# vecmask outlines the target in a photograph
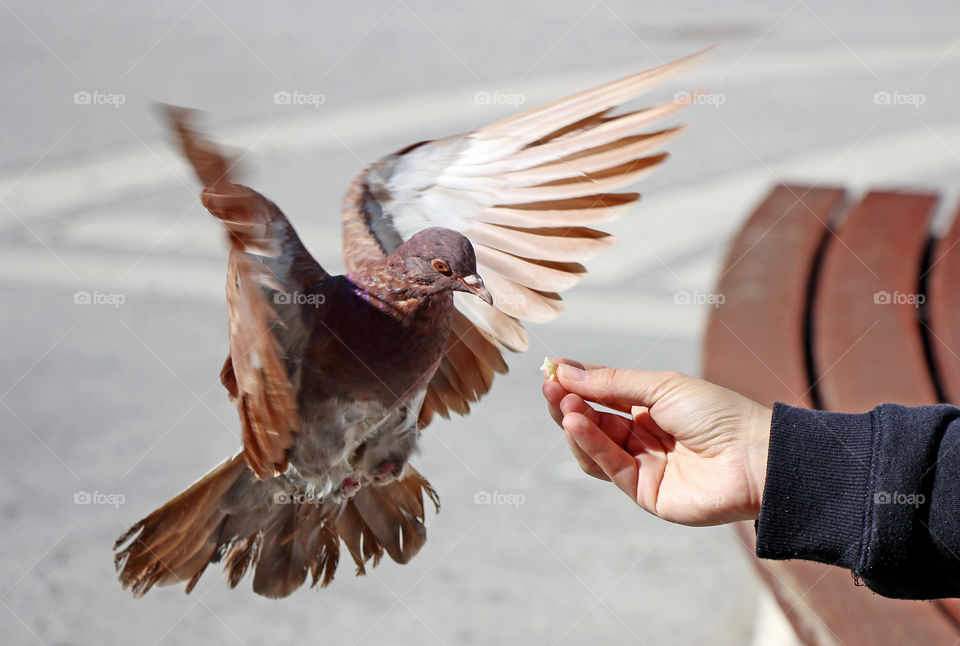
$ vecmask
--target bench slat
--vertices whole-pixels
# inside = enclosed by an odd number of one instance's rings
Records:
[[[934,244],[928,269],[927,308],[929,319],[928,337],[941,393],[946,402],[960,407],[960,313],[960,264],[960,210],[958,210],[947,233]],[[939,601],[942,609],[960,626],[960,598]]]
[[[948,233],[936,242],[931,257],[931,265],[928,271],[928,309],[930,320],[929,339],[940,382],[941,389],[946,400],[955,405],[960,405],[960,288],[960,212],[958,212]]]
[[[803,644],[810,646],[901,646],[905,644],[921,644],[925,646],[956,646],[960,637],[957,625],[936,603],[896,600],[880,597],[864,586],[856,586],[848,570],[806,561],[770,561],[754,559],[755,565]],[[755,534],[752,523],[738,523],[734,531],[749,553],[755,554]]]
[[[811,382],[803,358],[803,321],[808,293],[799,276],[809,277],[816,258],[816,249],[824,231],[809,211],[816,212],[824,223],[843,201],[842,190],[776,186],[747,222],[732,245],[718,289],[727,299],[710,317],[705,344],[704,375],[707,379],[739,391],[769,406],[777,400],[812,407],[808,391]],[[921,643],[927,646],[955,643],[959,635],[955,624],[934,604],[891,600],[876,595],[864,587],[855,586],[849,571],[807,561],[753,561],[804,644],[821,646],[879,646]],[[752,523],[739,523],[733,528],[749,553],[755,554],[755,532]],[[784,219],[801,219],[799,226],[780,228]],[[772,225],[786,237],[762,235]],[[775,377],[769,368],[775,366],[780,378]],[[803,204],[797,205],[795,196],[803,196]]]
[[[930,220],[937,200],[937,195],[888,192],[871,192],[849,213],[827,246],[814,298],[813,357],[821,405],[829,411],[864,412],[883,402],[894,401],[908,406],[936,403],[937,395],[926,359],[921,333],[918,307],[910,301],[916,298]]]
[[[804,338],[809,281],[818,250],[827,232],[830,220],[844,203],[843,189],[778,185],[774,187],[741,230],[730,248],[717,289],[724,302],[712,311],[707,325],[703,371],[706,378],[726,386],[758,401],[770,403],[778,399],[796,406],[812,407]]]

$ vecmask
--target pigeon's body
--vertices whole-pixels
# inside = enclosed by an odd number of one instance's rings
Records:
[[[361,573],[385,553],[401,564],[414,556],[426,541],[424,495],[438,503],[432,487],[408,462],[433,415],[465,414],[506,368],[502,353],[527,349],[523,320],[546,322],[563,311],[560,294],[586,275],[581,262],[613,244],[613,237],[590,227],[621,215],[640,195],[614,192],[658,166],[668,155],[656,150],[681,132],[681,126],[641,132],[684,106],[676,102],[616,115],[611,111],[650,87],[696,63],[693,57],[601,86],[462,135],[416,144],[381,159],[359,174],[349,188],[343,208],[343,248],[347,274],[333,277],[314,260],[280,209],[257,192],[231,181],[232,167],[216,147],[187,126],[187,112],[171,109],[181,146],[204,187],[202,202],[227,230],[230,247],[227,276],[230,351],[220,377],[239,413],[244,449],[131,528],[115,545],[120,581],[140,596],[153,586],[184,582],[189,593],[209,563],[223,561],[231,587],[252,569],[254,592],[272,597],[288,596],[311,575],[313,584],[327,585],[334,575],[343,545]]]
[[[290,465],[310,483],[333,493],[346,477],[356,477],[362,480],[382,479],[397,475],[415,449],[420,409],[429,383],[439,364],[453,313],[452,292],[444,292],[425,297],[407,297],[404,286],[387,272],[367,272],[329,279],[334,284],[322,307],[328,311],[315,326],[304,357],[298,401],[302,425],[290,451]],[[390,463],[387,473],[374,473]]]

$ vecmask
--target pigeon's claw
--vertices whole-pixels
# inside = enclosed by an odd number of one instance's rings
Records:
[[[385,460],[378,464],[369,475],[377,484],[385,484],[399,478],[403,470],[404,463],[392,460]]]
[[[340,488],[340,493],[343,497],[348,499],[354,496],[360,489],[362,485],[359,479],[351,476],[344,479]]]

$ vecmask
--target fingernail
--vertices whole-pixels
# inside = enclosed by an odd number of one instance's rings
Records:
[[[569,381],[583,381],[586,377],[585,371],[566,364],[560,364],[557,371],[559,376]]]

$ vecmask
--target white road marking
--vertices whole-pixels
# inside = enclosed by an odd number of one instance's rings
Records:
[[[439,135],[451,133],[471,123],[483,124],[504,116],[501,108],[474,102],[474,92],[495,88],[499,92],[524,95],[526,106],[533,106],[636,71],[650,64],[646,62],[617,67],[609,66],[578,74],[565,74],[422,93],[376,103],[296,116],[279,122],[265,121],[217,132],[218,139],[244,148],[257,142],[257,153],[319,153],[345,145],[355,148],[410,132],[434,131]],[[64,209],[77,210],[92,204],[103,204],[182,181],[189,185],[193,182],[181,158],[164,142],[147,142],[149,150],[139,143],[123,150],[95,154],[86,161],[38,167],[22,178],[19,170],[0,175],[0,197],[23,219],[58,214]],[[724,88],[771,79],[836,78],[863,71],[864,65],[881,74],[927,66],[939,56],[938,69],[960,59],[960,48],[951,48],[950,40],[902,45],[891,43],[858,46],[856,58],[843,46],[771,52],[742,61],[731,68],[732,60],[723,57],[721,48],[710,62],[671,81],[657,92],[657,97],[672,96],[670,90],[710,86],[722,78]]]
[[[567,296],[569,310],[550,325],[571,329],[589,329],[645,335],[658,334],[667,323],[678,326],[670,335],[694,338],[700,334],[709,308],[674,304],[673,295],[684,290],[710,292],[719,268],[725,244],[775,180],[768,169],[759,165],[695,184],[663,192],[641,205],[629,224],[618,223],[621,244],[591,263],[592,274]],[[157,254],[144,257],[129,274],[121,278],[145,246],[153,242],[162,226],[113,228],[116,217],[104,216],[98,223],[77,225],[67,239],[72,243],[105,243],[116,247],[117,254],[73,248],[56,252],[81,279],[71,277],[60,262],[42,249],[20,247],[3,250],[4,262],[0,267],[0,283],[66,287],[136,294],[160,294],[218,300],[223,298],[224,265],[222,241],[215,223],[208,218],[185,218],[157,247],[169,252],[184,251],[183,244],[191,240],[203,258],[172,257]],[[850,152],[843,146],[798,155],[771,165],[777,176],[793,181],[814,182],[833,165],[820,184],[844,184],[855,192],[874,185],[923,186],[925,178],[952,168],[960,175],[960,162],[949,150],[960,150],[960,125],[938,128],[944,145],[937,149],[924,144],[925,127],[868,138]],[[631,277],[666,266],[670,269],[661,285],[664,295],[642,293],[613,299],[602,289],[625,284]],[[318,258],[337,256],[337,237],[319,228],[302,230]],[[686,252],[703,247],[713,247],[693,260],[676,260]],[[646,246],[638,242],[641,232]]]
[[[701,183],[648,195],[629,216],[606,228],[618,236],[620,244],[591,262],[590,283],[597,286],[615,285],[637,274],[670,265],[671,260],[689,250],[724,244],[774,183],[781,179],[790,183],[846,186],[854,199],[858,193],[874,187],[933,188],[930,178],[949,172],[960,176],[960,124],[938,126],[936,137],[924,126],[866,138],[851,149],[848,144],[805,153],[770,163],[768,169],[759,163],[750,168],[732,172]]]
[[[960,124],[938,125],[935,132],[925,126],[865,138],[852,148],[847,144],[796,155],[765,166],[761,163],[708,180],[648,195],[634,213],[609,227],[621,240],[614,249],[591,262],[591,275],[568,296],[569,310],[551,325],[576,330],[590,329],[655,336],[672,324],[671,337],[699,336],[708,310],[704,307],[675,305],[672,295],[684,290],[710,291],[719,269],[726,242],[777,178],[800,183],[840,184],[856,191],[876,185],[924,186],[929,178],[960,171]],[[171,227],[171,214],[137,214],[136,220],[122,217],[109,205],[98,215],[84,215],[71,222],[56,221],[57,257],[38,245],[3,249],[0,283],[117,292],[128,295],[151,294],[218,300],[223,299],[224,257],[222,237],[214,220],[188,214]],[[30,226],[44,233],[44,218],[98,204],[108,205],[127,196],[189,181],[183,162],[163,145],[100,156],[82,164],[36,169],[21,178],[17,172],[0,178],[0,197]],[[257,146],[259,153],[321,154],[324,150],[363,146],[408,130],[454,131],[467,120],[490,121],[489,108],[472,102],[473,88],[461,88],[318,115],[299,116],[276,124]],[[747,60],[732,70],[724,85],[792,75],[839,76],[861,68],[861,63],[828,48],[813,52],[786,52]],[[529,106],[629,71],[633,68],[523,82],[497,91],[524,91]],[[931,60],[942,53],[949,43],[862,49],[857,54],[873,69],[885,72]],[[336,271],[339,254],[339,222],[321,223],[316,219],[298,224],[305,241],[321,262]],[[609,288],[628,285],[631,278],[656,270],[664,276],[658,292],[611,298]],[[219,134],[218,138],[241,146],[258,140],[269,125],[261,122]],[[717,76],[722,60],[683,76],[682,87],[692,87]],[[939,63],[960,58],[960,47]],[[183,177],[172,176],[169,168],[179,169]]]

